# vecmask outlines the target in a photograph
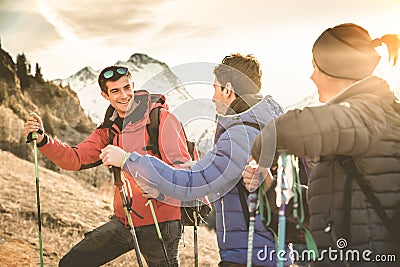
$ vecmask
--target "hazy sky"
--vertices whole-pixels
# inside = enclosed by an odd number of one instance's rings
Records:
[[[91,66],[96,70],[112,64],[119,60],[126,60],[134,53],[144,53],[166,63],[171,67],[186,63],[201,62],[218,63],[226,55],[232,52],[251,53],[258,57],[262,65],[264,75],[263,92],[271,94],[286,105],[295,102],[317,91],[309,78],[312,70],[311,61],[311,47],[316,38],[327,28],[341,23],[352,22],[359,24],[368,30],[373,38],[389,33],[400,33],[400,0],[347,0],[325,1],[318,0],[266,1],[210,0],[195,1],[183,0],[123,0],[119,1],[85,0],[0,0],[0,34],[2,47],[14,57],[19,53],[24,52],[32,65],[38,62],[42,68],[42,72],[47,79],[65,78],[75,73],[85,66]]]

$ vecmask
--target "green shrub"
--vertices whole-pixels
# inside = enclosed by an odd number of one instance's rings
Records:
[[[6,105],[7,102],[9,97],[8,94],[8,90],[6,85],[2,82],[0,82],[0,104]]]

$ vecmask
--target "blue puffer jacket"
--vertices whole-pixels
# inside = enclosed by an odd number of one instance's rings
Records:
[[[253,141],[259,132],[256,128],[242,124],[242,122],[257,123],[262,127],[269,121],[283,113],[282,108],[268,95],[249,110],[237,115],[219,117],[214,148],[190,169],[186,170],[175,169],[156,158],[148,155],[142,156],[133,152],[124,167],[129,169],[136,179],[149,184],[165,194],[184,201],[190,201],[212,193],[215,195],[215,202],[217,234],[221,260],[242,264],[246,264],[247,252],[248,229],[244,217],[236,185],[241,178],[241,174],[248,160]],[[268,255],[276,248],[272,234],[264,229],[259,216],[257,215],[254,236],[253,265],[262,266],[276,266],[276,253]]]

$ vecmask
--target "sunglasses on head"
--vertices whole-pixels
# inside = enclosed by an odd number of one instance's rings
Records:
[[[115,69],[111,69],[109,70],[104,72],[103,75],[104,78],[107,79],[112,78],[117,72],[120,75],[126,75],[128,71],[128,68],[124,67],[119,67]]]

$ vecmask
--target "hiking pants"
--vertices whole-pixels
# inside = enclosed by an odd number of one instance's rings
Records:
[[[104,264],[133,249],[133,238],[131,233],[117,217],[113,216],[110,221],[90,232],[86,233],[84,239],[74,246],[59,262],[59,267],[96,267]],[[148,226],[135,227],[135,230],[139,245],[140,251],[149,267],[160,267],[167,266],[160,241],[159,241],[155,227],[155,225],[146,225]],[[163,222],[159,224],[171,267],[179,267],[179,262],[178,252],[179,243],[182,233],[182,226],[179,220]]]

